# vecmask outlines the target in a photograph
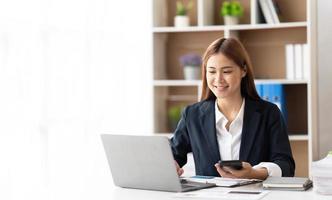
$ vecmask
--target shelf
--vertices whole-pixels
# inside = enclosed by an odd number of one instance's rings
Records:
[[[225,28],[225,26],[191,26],[187,27],[157,27],[153,28],[153,32],[156,33],[160,33],[177,32],[196,32],[219,31],[223,31]]]
[[[217,31],[230,31],[245,30],[249,30],[270,29],[277,29],[292,28],[303,27],[307,27],[308,23],[306,22],[287,22],[289,23],[271,24],[243,24],[227,26],[223,25],[204,26],[200,26],[180,27],[154,27],[153,30],[154,33],[159,33],[178,32],[186,32]]]
[[[193,102],[198,101],[198,97],[195,95],[172,95],[168,96],[167,100],[172,101],[195,101]]]
[[[289,135],[289,140],[292,141],[307,141],[309,139],[308,135]]]
[[[288,22],[288,23],[270,24],[248,24],[240,25],[226,26],[226,29],[233,31],[240,30],[248,30],[271,29],[277,29],[292,28],[303,27],[307,27],[307,22]]]
[[[153,86],[201,86],[201,80],[154,80],[153,84],[155,85]],[[255,79],[255,83],[258,84],[288,84],[286,85],[295,84],[306,84],[309,82],[306,80],[297,80],[279,79]]]
[[[297,80],[281,79],[255,79],[255,84],[288,84],[286,85],[295,84],[306,84],[309,82],[306,80]]]

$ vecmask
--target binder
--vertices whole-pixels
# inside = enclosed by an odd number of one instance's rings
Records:
[[[263,85],[261,84],[255,84],[256,90],[258,94],[262,99],[263,97],[263,89],[262,91]]]
[[[286,122],[287,122],[287,113],[285,96],[284,87],[282,84],[263,84],[262,87],[262,99],[263,99],[272,103],[276,104],[283,115]]]

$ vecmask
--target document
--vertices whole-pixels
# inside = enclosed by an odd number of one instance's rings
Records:
[[[216,186],[223,187],[233,187],[251,184],[255,183],[262,182],[261,180],[257,179],[239,179],[227,178],[208,176],[193,176],[191,177],[185,178],[181,178],[191,182],[210,183],[216,184]]]
[[[191,198],[212,199],[217,199],[238,200],[243,199],[250,200],[258,200],[264,197],[268,192],[269,191],[255,190],[232,190],[228,188],[226,191],[225,188],[213,188],[209,189],[206,189],[192,192],[178,193],[174,194],[173,198]]]

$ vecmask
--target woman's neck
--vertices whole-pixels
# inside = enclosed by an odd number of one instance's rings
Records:
[[[243,101],[243,97],[241,95],[231,98],[227,98],[217,99],[217,104],[219,109],[225,116],[229,121],[233,121],[240,109]]]

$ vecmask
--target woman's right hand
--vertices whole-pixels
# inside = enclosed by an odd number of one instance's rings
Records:
[[[174,161],[176,166],[176,169],[179,177],[180,176],[184,173],[184,170],[181,168],[180,167],[177,162],[178,161]]]

